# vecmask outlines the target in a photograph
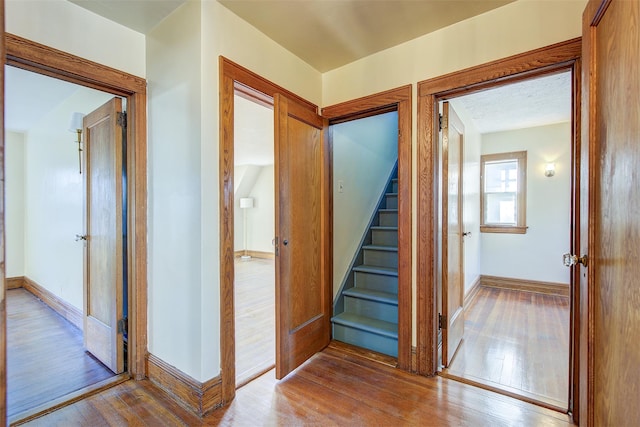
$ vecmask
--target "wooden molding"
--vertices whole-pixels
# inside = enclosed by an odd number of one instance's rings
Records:
[[[23,276],[18,276],[14,277],[9,277],[5,279],[5,283],[6,287],[7,290],[12,289],[16,289],[24,287],[25,281],[25,277]]]
[[[244,255],[248,255],[252,257],[252,258],[267,259],[275,259],[275,253],[271,252],[257,251],[246,250],[242,250],[240,251],[236,251],[235,250],[234,255],[236,258],[240,257]]]
[[[438,258],[438,199],[439,171],[438,158],[439,149],[437,114],[439,101],[489,88],[538,76],[570,70],[574,75],[573,124],[573,146],[579,146],[580,122],[576,112],[580,102],[580,63],[582,43],[580,38],[570,40],[427,80],[418,83],[417,140],[417,240],[416,292],[417,310],[417,355],[418,373],[425,375],[434,375],[438,368],[438,337],[436,301]],[[580,312],[579,301],[573,306],[573,314]],[[578,369],[574,369],[574,379],[579,377]],[[576,224],[574,211],[572,226]],[[577,338],[572,345],[576,349]]]
[[[466,309],[473,301],[477,295],[480,287],[481,281],[481,275],[479,275],[475,280],[467,293],[466,291],[463,302],[463,307]]]
[[[532,292],[566,297],[570,296],[570,284],[529,280],[485,275],[480,275],[480,285],[482,286]]]
[[[44,303],[80,330],[83,330],[83,316],[82,311],[54,294],[53,293],[27,277],[24,277],[24,288],[38,298]]]
[[[128,254],[129,264],[128,273],[129,295],[129,344],[128,349],[129,371],[136,380],[145,378],[145,358],[147,342],[147,156],[146,80],[115,69],[5,32],[3,42],[7,45],[3,58],[7,64],[20,68],[127,98],[128,115],[127,138],[127,187],[129,213],[128,224]]]
[[[222,399],[222,381],[220,375],[203,383],[196,380],[152,354],[148,354],[147,359],[147,370],[150,381],[170,395],[177,403],[202,417],[223,404]]]

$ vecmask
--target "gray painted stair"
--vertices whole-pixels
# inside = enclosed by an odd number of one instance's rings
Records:
[[[334,339],[392,356],[397,358],[398,312],[398,200],[397,173],[395,167],[380,198],[380,199],[361,244],[353,259],[352,266],[343,284],[334,306],[334,315],[332,319]]]

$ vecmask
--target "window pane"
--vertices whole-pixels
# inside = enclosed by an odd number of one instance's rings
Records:
[[[484,177],[485,187],[484,191],[493,193],[498,192],[517,192],[518,160],[507,160],[509,161],[489,162],[485,163]]]
[[[487,224],[516,225],[517,212],[516,209],[516,192],[502,192],[500,193],[486,193],[484,199],[485,203],[484,210],[485,214],[484,223]]]

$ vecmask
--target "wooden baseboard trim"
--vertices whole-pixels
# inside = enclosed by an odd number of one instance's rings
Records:
[[[235,251],[234,254],[235,257],[238,258],[244,255],[248,255],[252,257],[252,258],[269,259],[275,259],[275,253],[269,252],[245,250],[240,250],[242,251]]]
[[[5,280],[5,285],[7,290],[12,289],[16,289],[24,287],[25,280],[25,276],[18,276],[14,277],[7,277]]]
[[[481,278],[481,276],[478,276],[464,297],[463,306],[466,309],[476,297],[480,288]]]
[[[480,277],[480,285],[488,287],[501,288],[540,293],[565,297],[569,297],[570,293],[570,284],[547,282],[502,277],[482,275]]]
[[[38,298],[44,303],[79,329],[83,331],[83,316],[82,311],[78,309],[74,306],[60,298],[34,281],[27,277],[25,277],[23,287]]]
[[[198,381],[157,357],[152,354],[147,354],[147,374],[151,382],[170,395],[177,403],[202,417],[218,407],[222,406],[222,381],[220,376],[214,378],[203,383]]]

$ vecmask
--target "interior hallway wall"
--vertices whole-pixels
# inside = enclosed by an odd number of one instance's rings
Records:
[[[24,253],[25,223],[24,225],[25,211],[24,185],[25,175],[25,134],[7,131],[5,135],[5,195],[6,205],[5,220],[6,242],[6,278],[24,276]]]

